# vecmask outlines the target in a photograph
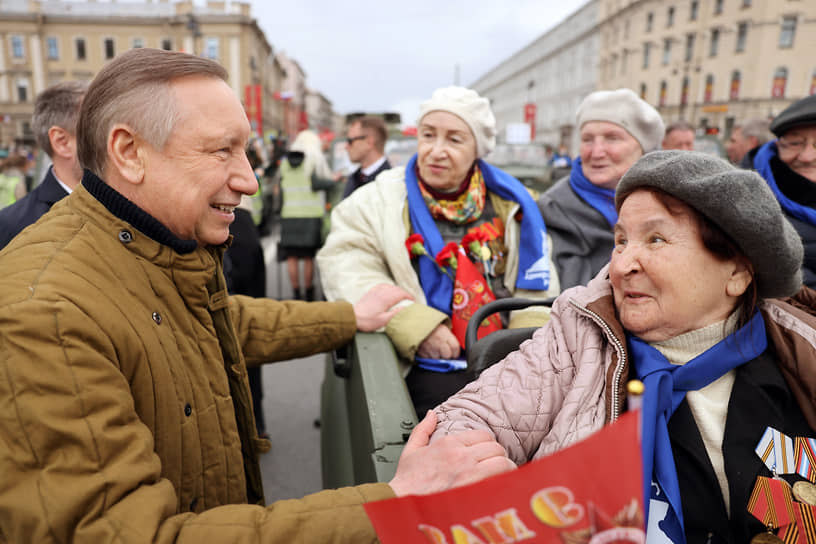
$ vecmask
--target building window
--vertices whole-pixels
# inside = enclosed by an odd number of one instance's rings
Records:
[[[810,88],[809,94],[812,95],[816,94],[816,68],[813,69]]]
[[[168,51],[172,50],[172,41],[168,38],[166,38],[162,40],[161,44],[161,48],[164,50]]]
[[[741,80],[741,74],[739,70],[732,71],[729,94],[730,100],[738,100]]]
[[[721,14],[723,11],[723,7],[724,1],[722,0],[715,0],[714,5],[714,14]]]
[[[671,50],[671,39],[667,37],[664,41],[664,47],[663,51],[662,64],[667,66],[670,62]]]
[[[796,16],[784,16],[781,26],[781,30],[779,40],[779,48],[789,48],[793,46],[793,44],[796,28]]]
[[[665,26],[669,27],[673,26],[674,22],[675,10],[674,6],[672,6],[668,8],[667,13],[667,25]]]
[[[752,1],[750,0],[742,0],[742,8],[750,8],[752,5]]]
[[[144,42],[143,38],[139,37],[133,39],[132,44],[132,48],[143,48],[144,46]]]
[[[688,101],[688,98],[690,83],[688,76],[685,76],[682,81],[681,93],[680,100],[680,105],[687,105]]]
[[[705,81],[704,96],[704,103],[709,103],[712,101],[713,93],[714,82],[714,78],[713,74],[708,74]]]
[[[667,83],[664,79],[660,84],[659,105],[660,107],[665,106],[666,102],[667,90]]]
[[[643,69],[647,69],[649,65],[650,45],[652,45],[648,42],[646,42],[645,44],[644,42],[643,55],[643,63],[642,65]]]
[[[697,0],[692,0],[690,4],[690,20],[693,20],[691,21],[697,20],[698,16],[699,6],[699,1]]]
[[[626,74],[628,59],[628,50],[624,48],[622,52],[621,59],[621,73],[622,75]]]
[[[210,59],[217,60],[219,57],[219,39],[216,37],[208,37],[206,40],[205,57]]]
[[[11,36],[11,41],[12,57],[16,59],[23,59],[25,56],[25,51],[23,37],[18,35]]]
[[[86,60],[86,44],[84,38],[76,38],[75,42],[76,50],[76,56],[77,60]]]
[[[17,80],[16,85],[18,102],[23,103],[28,101],[28,87],[29,87],[27,79],[22,78]]]
[[[626,19],[624,23],[623,36],[624,40],[628,39],[629,37],[630,23],[629,19]]]
[[[613,79],[616,75],[616,71],[617,57],[618,56],[613,54],[610,58],[609,71],[609,77]]]
[[[772,98],[784,98],[785,94],[786,85],[788,76],[788,72],[787,68],[783,67],[779,67],[774,74],[772,90]]]
[[[113,59],[115,56],[115,46],[113,38],[106,38],[104,41],[104,51],[105,59]]]
[[[685,54],[684,58],[685,62],[689,62],[692,60],[695,42],[695,34],[691,33],[692,34],[687,34],[686,39]]]
[[[654,16],[653,12],[648,12],[646,18],[646,27],[645,31],[647,32],[651,32],[653,25]]]
[[[710,43],[709,56],[714,57],[717,55],[719,42],[720,33],[720,29],[712,29],[711,34]]]
[[[49,60],[59,60],[58,38],[51,36],[47,38],[47,54]]]
[[[647,87],[645,83],[641,83],[640,88],[640,97],[641,99],[646,100]]]
[[[736,42],[736,52],[742,52],[745,50],[747,37],[748,27],[748,22],[740,22],[738,25],[737,35]]]

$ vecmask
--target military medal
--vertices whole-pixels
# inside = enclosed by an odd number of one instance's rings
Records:
[[[769,527],[767,532],[757,534],[751,539],[750,544],[784,544],[784,541],[773,533],[770,527]]]
[[[802,481],[798,481],[793,484],[792,492],[797,501],[813,506],[816,506],[816,485],[810,482]]]
[[[758,476],[747,507],[749,512],[767,527],[767,531],[752,538],[751,544],[776,543],[816,544],[816,486],[812,482],[816,475],[816,440],[802,437],[791,438],[771,427],[767,427],[755,451],[773,474],[772,478]],[[811,481],[798,481],[792,486],[778,476],[781,474],[797,473]],[[778,536],[772,530],[780,528]]]

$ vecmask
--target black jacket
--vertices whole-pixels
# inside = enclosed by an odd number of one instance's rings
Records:
[[[11,205],[0,210],[0,249],[4,248],[14,237],[26,227],[34,223],[58,201],[68,195],[64,188],[60,185],[53,173],[53,167],[50,167],[43,181],[23,198]]]
[[[358,188],[367,183],[374,180],[381,172],[391,168],[390,162],[386,159],[377,170],[374,171],[371,175],[367,176],[363,174],[362,169],[359,168],[350,175],[345,186],[343,196],[344,200],[347,197]]]

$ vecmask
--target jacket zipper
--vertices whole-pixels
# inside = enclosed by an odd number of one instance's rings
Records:
[[[620,414],[619,395],[621,377],[624,365],[626,361],[626,353],[620,341],[614,334],[609,326],[599,315],[585,307],[577,303],[574,299],[570,299],[570,303],[574,308],[587,315],[606,332],[608,338],[610,338],[616,349],[618,354],[618,360],[613,377],[612,392],[612,413],[610,421],[613,422],[617,420]]]

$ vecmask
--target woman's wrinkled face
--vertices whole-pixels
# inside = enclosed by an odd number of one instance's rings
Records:
[[[421,119],[417,135],[418,140],[417,163],[420,175],[426,184],[438,191],[445,192],[452,192],[459,188],[477,157],[476,140],[469,127],[462,119],[451,113],[443,111],[432,111]]]
[[[678,209],[673,206],[672,214],[652,191],[637,190],[626,198],[620,210],[618,222],[614,229],[615,243],[609,269],[615,303],[622,324],[626,330],[647,342],[662,341],[724,320],[731,314],[751,281],[750,271],[741,259],[720,260],[705,248],[692,209],[676,200]]]
[[[609,189],[615,189],[622,176],[643,154],[641,147],[638,141],[622,127],[614,123],[603,121],[589,121],[582,125],[580,133],[580,152],[583,174],[592,183],[597,186]]]

